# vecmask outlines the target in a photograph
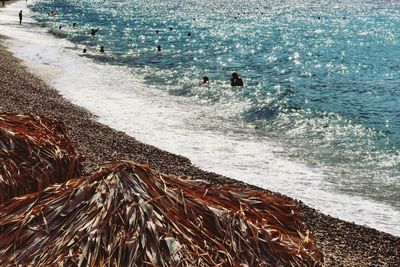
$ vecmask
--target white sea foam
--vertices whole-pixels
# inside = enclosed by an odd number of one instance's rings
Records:
[[[216,108],[200,104],[189,98],[172,96],[160,90],[145,85],[126,68],[101,64],[81,55],[79,49],[73,44],[63,39],[58,39],[47,33],[47,29],[35,26],[34,21],[29,18],[29,11],[26,7],[26,2],[22,1],[11,4],[0,12],[0,33],[9,37],[7,43],[11,51],[25,62],[31,70],[53,85],[61,94],[72,102],[86,108],[96,115],[99,121],[116,129],[123,131],[141,141],[190,158],[194,164],[204,169],[216,172],[258,186],[280,192],[301,200],[322,211],[349,221],[367,225],[400,236],[400,211],[390,206],[363,198],[335,192],[334,187],[329,182],[329,172],[304,165],[286,158],[284,148],[268,139],[260,138],[242,131],[235,132],[223,131],[217,127],[202,128],[217,112]],[[18,26],[18,13],[21,8],[24,13],[23,26]]]

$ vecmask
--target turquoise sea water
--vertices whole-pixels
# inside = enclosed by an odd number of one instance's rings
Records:
[[[277,1],[177,1],[131,0],[127,1],[43,0],[30,5],[34,18],[53,35],[74,42],[77,54],[85,47],[89,52],[83,56],[92,58],[98,63],[125,66],[147,85],[166,92],[171,96],[191,98],[206,106],[221,106],[224,110],[207,126],[235,133],[250,130],[255,136],[268,138],[284,146],[286,156],[295,161],[324,170],[329,173],[327,182],[339,193],[360,197],[388,205],[396,210],[400,210],[400,167],[399,163],[400,131],[400,4],[393,1],[362,1],[358,0],[326,1],[307,0]],[[246,85],[242,88],[230,88],[230,74],[237,71]],[[201,80],[206,74],[212,82],[207,86],[201,85]],[[90,29],[100,27],[96,36],[90,36]],[[105,47],[105,54],[98,52],[101,45]],[[156,51],[158,44],[163,48],[161,54]],[[56,16],[47,15],[52,9],[56,12]]]

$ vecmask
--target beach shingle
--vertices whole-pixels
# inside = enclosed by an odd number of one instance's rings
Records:
[[[141,163],[148,163],[158,171],[175,175],[188,175],[196,179],[203,179],[215,184],[226,183],[245,188],[256,188],[235,180],[213,173],[203,171],[191,164],[190,160],[184,157],[166,152],[149,145],[140,143],[134,138],[96,122],[94,117],[87,111],[68,102],[44,82],[36,77],[24,68],[19,60],[14,57],[4,47],[0,47],[0,109],[4,112],[48,114],[58,117],[66,123],[71,138],[78,143],[79,152],[86,156],[85,168],[87,172],[95,170],[103,163],[117,159],[132,160]],[[367,227],[357,225],[328,216],[299,202],[303,220],[310,228],[317,238],[318,245],[325,254],[325,266],[400,266],[400,238],[389,234],[377,231]],[[271,193],[286,198],[277,193]]]

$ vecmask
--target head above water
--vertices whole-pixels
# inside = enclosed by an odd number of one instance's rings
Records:
[[[91,30],[91,35],[93,36],[98,32],[99,28],[94,29],[93,27]]]
[[[239,75],[235,72],[231,74],[233,75],[232,76],[234,79],[238,79],[239,77]]]

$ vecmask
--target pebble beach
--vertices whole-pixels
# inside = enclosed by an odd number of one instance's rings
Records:
[[[71,138],[76,142],[80,153],[85,156],[85,172],[89,173],[97,169],[104,163],[117,160],[130,160],[142,163],[148,163],[153,169],[166,174],[190,176],[194,179],[203,179],[215,184],[225,183],[234,185],[240,188],[249,188],[263,190],[217,174],[201,170],[192,164],[190,159],[161,150],[153,146],[144,144],[122,132],[113,129],[96,121],[96,117],[86,110],[70,103],[51,87],[33,73],[18,59],[7,50],[3,36],[1,41],[0,52],[0,112],[17,113],[31,113],[41,115],[52,115],[64,121],[68,129]],[[386,233],[328,216],[321,211],[308,207],[299,200],[294,200],[300,207],[302,214],[302,219],[316,236],[317,244],[324,254],[326,266],[400,266],[400,238]],[[278,193],[267,191],[268,193],[288,198]]]

